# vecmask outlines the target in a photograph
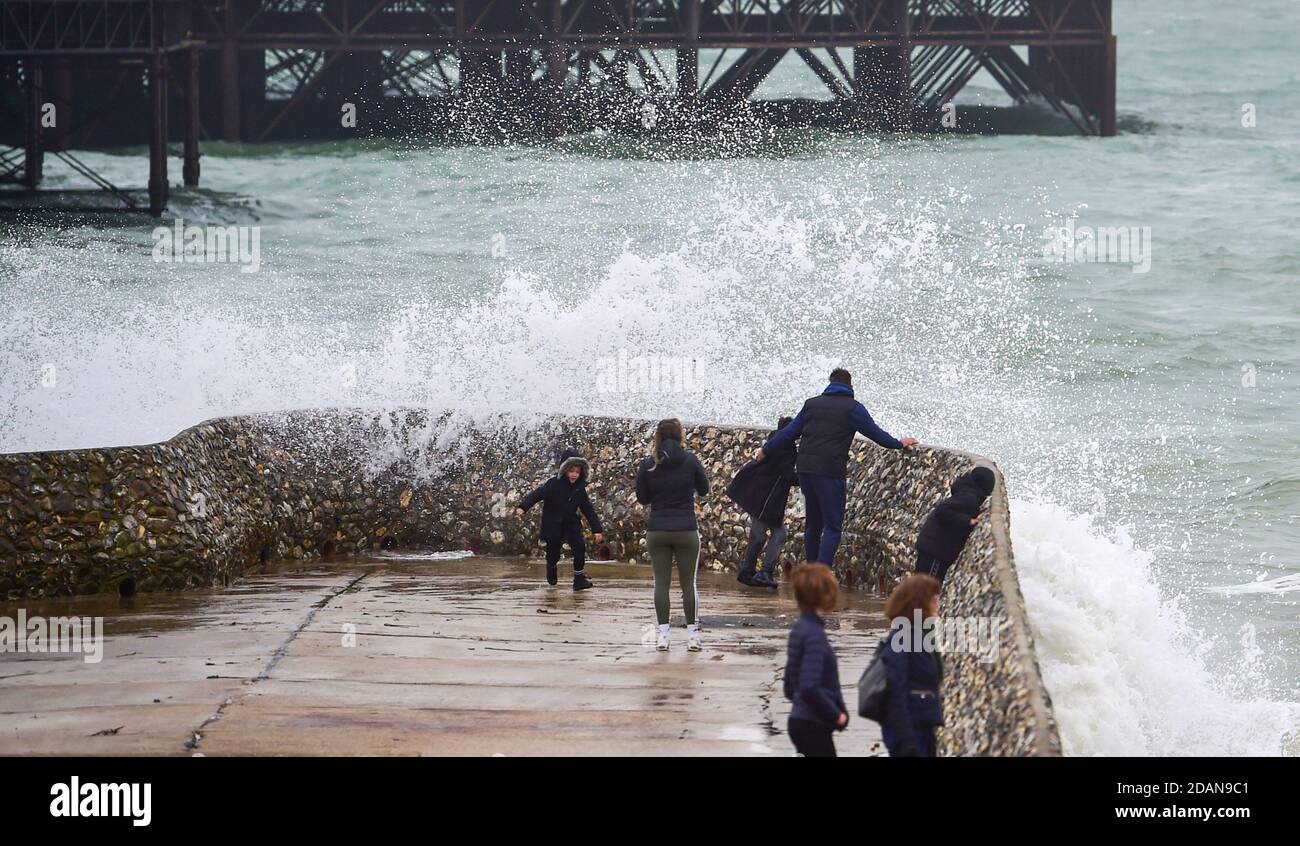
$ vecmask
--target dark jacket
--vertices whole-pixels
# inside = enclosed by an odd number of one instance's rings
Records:
[[[541,542],[556,542],[566,540],[571,534],[580,533],[581,526],[578,515],[579,510],[584,514],[593,533],[602,533],[603,529],[585,489],[590,475],[590,465],[574,451],[569,450],[562,455],[557,475],[527,495],[516,506],[526,511],[539,501],[543,503],[540,538]],[[565,476],[566,471],[575,464],[583,469],[577,483],[570,483]]]
[[[892,757],[914,756],[919,752],[915,732],[943,725],[942,704],[939,691],[942,677],[942,657],[939,651],[924,651],[924,636],[929,627],[921,628],[912,621],[900,621],[893,626],[881,653],[888,681],[888,692],[885,718],[882,724],[890,729],[895,742],[888,750]]]
[[[773,453],[792,446],[798,441],[797,471],[802,474],[818,475],[840,478],[846,478],[848,457],[855,433],[859,432],[881,446],[891,449],[902,449],[902,444],[876,424],[864,406],[855,400],[851,386],[832,381],[821,395],[809,399],[791,423],[771,437],[763,447],[764,453]]]
[[[995,479],[993,472],[986,467],[978,467],[971,472],[958,476],[952,485],[950,494],[933,509],[923,524],[917,539],[918,568],[941,580],[949,567],[956,561],[974,527],[971,520],[979,515],[983,506],[994,487]]]
[[[799,483],[796,468],[796,450],[792,448],[769,454],[763,462],[749,461],[738,471],[726,490],[727,495],[749,515],[772,527],[783,525],[790,489]]]
[[[849,713],[843,698],[839,679],[837,659],[826,635],[823,621],[817,614],[804,612],[791,629],[783,684],[785,697],[793,703],[791,718],[805,720],[833,728],[840,715]]]
[[[650,457],[645,458],[639,467],[636,482],[636,497],[638,502],[651,508],[647,525],[647,531],[697,531],[694,503],[696,494],[703,496],[708,493],[708,477],[699,460],[676,440],[668,439],[662,443],[662,458],[657,468]]]

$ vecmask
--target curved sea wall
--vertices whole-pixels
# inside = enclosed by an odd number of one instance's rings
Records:
[[[472,418],[413,410],[390,411],[334,410],[223,418],[194,426],[167,442],[148,446],[0,455],[0,595],[9,598],[138,590],[173,590],[224,584],[272,559],[332,557],[395,548],[430,550],[470,549],[486,555],[535,554],[538,508],[523,521],[514,517],[514,503],[553,472],[553,458],[560,447],[574,445],[592,461],[595,476],[588,489],[605,525],[604,544],[590,552],[597,559],[644,562],[644,513],[634,500],[634,472],[652,432],[653,422],[621,419],[500,416]],[[944,585],[943,617],[984,633],[979,647],[945,652],[945,708],[948,724],[940,736],[941,754],[1059,755],[1059,741],[1049,699],[1042,683],[1012,559],[1006,492],[1000,476],[988,520],[980,524]],[[906,452],[885,450],[858,439],[851,458],[849,507],[837,570],[844,585],[879,587],[911,569],[916,531],[957,474],[987,460],[930,446]],[[766,431],[694,424],[686,436],[711,476],[714,492],[701,503],[702,565],[714,570],[734,569],[746,542],[749,522],[720,491],[763,442]],[[802,502],[793,494],[788,561],[802,558]]]

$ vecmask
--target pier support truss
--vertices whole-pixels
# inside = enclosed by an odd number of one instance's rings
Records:
[[[943,121],[956,95],[982,71],[1019,104],[1035,102],[1059,114],[1082,134],[1104,136],[1116,133],[1116,69],[1111,0],[0,0],[0,106],[8,116],[0,139],[12,152],[0,155],[0,182],[34,192],[42,181],[43,153],[69,146],[150,143],[149,206],[157,213],[167,201],[167,142],[181,137],[184,184],[198,183],[200,138],[240,142],[303,137],[338,137],[431,129],[558,133],[604,124],[639,131],[675,127],[757,105],[758,88],[786,56],[805,64],[830,94],[817,108],[850,128],[910,131],[969,129]],[[53,126],[41,123],[51,103],[58,116]]]
[[[194,30],[210,50],[221,52],[222,137],[254,140],[277,136],[313,108],[313,101],[341,102],[344,96],[460,100],[497,112],[511,101],[526,102],[534,119],[554,127],[575,104],[601,96],[673,97],[684,106],[705,107],[748,100],[780,60],[793,52],[837,99],[854,108],[872,128],[928,130],[941,128],[942,109],[979,71],[985,71],[1018,104],[1037,99],[1066,118],[1085,135],[1115,134],[1115,41],[1111,31],[1111,0],[231,0],[220,5],[199,4]]]
[[[107,207],[61,204],[56,208],[84,211],[145,210],[160,217],[168,201],[168,88],[177,56],[194,58],[198,44],[187,37],[192,3],[177,0],[0,0],[0,107],[8,131],[0,141],[0,200],[13,195],[32,197],[40,194],[109,196],[114,202]],[[132,131],[123,143],[148,143],[147,205],[136,199],[137,190],[119,188],[70,153],[68,148],[87,145],[104,123],[129,126]],[[90,186],[43,187],[46,153],[57,157]],[[186,131],[184,151],[186,182],[198,183],[198,135]],[[199,104],[193,84],[183,90],[187,117]]]

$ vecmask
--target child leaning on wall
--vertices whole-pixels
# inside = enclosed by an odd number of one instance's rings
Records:
[[[916,573],[928,575],[942,582],[947,571],[959,556],[968,538],[984,513],[984,506],[995,486],[994,472],[986,467],[977,467],[971,471],[957,477],[952,484],[950,494],[935,507],[925,521],[918,535]]]
[[[546,546],[547,582],[554,587],[558,580],[558,562],[562,554],[562,547],[567,542],[573,554],[574,579],[573,588],[577,592],[594,586],[585,573],[585,545],[579,513],[585,515],[597,544],[603,540],[603,528],[586,491],[586,486],[591,476],[590,463],[574,449],[567,449],[561,455],[555,476],[530,493],[518,503],[516,513],[520,518],[537,502],[543,502],[540,539]]]

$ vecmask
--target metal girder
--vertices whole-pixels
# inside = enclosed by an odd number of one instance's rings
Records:
[[[628,77],[634,67],[647,94],[659,97],[687,84],[702,102],[749,98],[782,56],[793,50],[836,97],[917,114],[921,126],[983,68],[1019,103],[1039,96],[1087,135],[1114,132],[1114,45],[1110,0],[0,0],[0,56],[159,52],[190,48],[221,53],[219,96],[222,136],[232,140],[268,139],[291,111],[333,94],[340,80],[359,79],[361,95],[401,98],[458,96],[462,87],[460,70],[472,66],[502,92],[517,84],[550,104],[563,98],[575,78],[585,87],[593,71],[631,92]],[[705,75],[698,50],[721,51]],[[837,48],[854,48],[854,68],[846,67]],[[676,67],[664,68],[661,50],[676,50]],[[913,124],[908,116],[892,124],[901,129]],[[1014,51],[1030,47],[1030,62]]]
[[[158,50],[172,50],[181,48],[191,5],[189,0],[0,0],[0,56],[89,55],[139,55]]]
[[[784,47],[789,49],[890,43],[899,40],[893,0],[698,0],[696,16],[683,14],[689,0],[562,0],[558,16],[552,14],[552,0],[248,0],[250,10],[239,19],[232,33],[212,9],[196,15],[195,37],[212,42],[237,37],[241,49],[279,49],[288,48],[344,50],[441,49],[511,50],[562,42],[575,48]],[[917,44],[1101,44],[1110,33],[1109,0],[907,0],[909,38]]]

